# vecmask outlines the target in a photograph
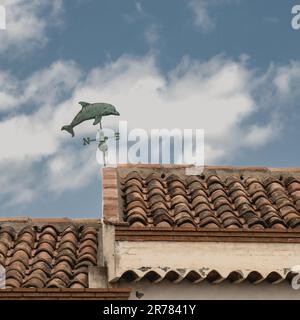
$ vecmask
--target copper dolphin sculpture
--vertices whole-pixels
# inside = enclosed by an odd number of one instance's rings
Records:
[[[66,125],[61,128],[61,130],[64,130],[68,132],[74,137],[74,127],[80,124],[85,121],[89,120],[94,119],[93,125],[96,125],[101,122],[102,117],[112,115],[119,116],[120,114],[113,105],[105,103],[95,103],[91,104],[86,102],[79,102],[79,103],[82,107],[81,111],[77,114],[73,120],[70,125]]]

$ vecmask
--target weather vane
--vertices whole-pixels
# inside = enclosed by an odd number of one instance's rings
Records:
[[[73,120],[70,125],[65,125],[60,129],[69,132],[73,138],[75,134],[73,128],[85,121],[94,119],[93,125],[99,124],[100,128],[97,132],[96,139],[92,139],[88,137],[83,139],[83,145],[88,145],[92,142],[97,141],[99,150],[103,153],[103,163],[106,167],[106,153],[108,149],[106,142],[109,139],[113,138],[119,141],[119,133],[115,133],[115,137],[109,137],[105,136],[102,127],[102,117],[112,115],[119,116],[120,114],[113,105],[105,103],[95,103],[91,104],[86,102],[78,102],[83,107],[78,113]]]

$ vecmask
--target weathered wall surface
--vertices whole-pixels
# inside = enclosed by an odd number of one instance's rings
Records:
[[[294,290],[289,282],[284,279],[294,266],[300,265],[300,245],[296,243],[281,243],[203,242],[155,241],[114,241],[114,229],[112,225],[103,230],[104,248],[102,265],[106,267],[108,272],[107,284],[113,287],[132,288],[130,299],[138,299],[137,295],[142,299],[270,299],[300,299],[300,290]],[[215,269],[221,276],[217,283],[211,283],[206,280],[199,279],[193,283],[184,277],[194,269],[204,279]],[[232,284],[227,278],[232,271],[238,271],[242,276],[241,282]],[[120,278],[123,273],[130,270],[137,276],[137,281],[128,282]],[[253,270],[262,275],[257,284],[250,283],[246,278]],[[275,273],[279,276],[276,284],[272,284],[265,280],[271,273]],[[158,277],[152,282],[143,278],[149,271],[154,271]],[[172,269],[181,275],[176,279],[164,279]]]
[[[166,268],[170,269],[197,270],[204,279],[211,270],[216,270],[224,279],[233,271],[239,271],[245,279],[251,271],[258,271],[264,278],[274,271],[284,278],[293,266],[300,265],[300,245],[291,243],[257,243],[203,242],[183,242],[149,241],[140,242],[128,241],[119,241],[115,243],[114,261],[115,265],[111,270],[115,270],[115,275],[111,273],[109,281],[116,279],[129,270],[133,270],[141,277],[145,271],[153,270],[162,276],[164,275]]]

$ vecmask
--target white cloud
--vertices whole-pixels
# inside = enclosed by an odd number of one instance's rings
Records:
[[[142,58],[124,56],[112,63],[94,69],[84,76],[74,63],[61,61],[53,64],[48,69],[37,72],[23,81],[15,79],[8,80],[6,92],[15,92],[10,103],[14,105],[15,96],[24,104],[33,102],[37,108],[30,113],[22,112],[23,108],[19,109],[19,114],[10,114],[0,122],[0,188],[5,190],[6,202],[10,204],[26,201],[32,201],[42,187],[45,192],[59,193],[68,190],[82,188],[98,172],[93,147],[79,149],[81,142],[79,137],[84,134],[93,134],[95,130],[90,123],[85,123],[75,128],[75,139],[59,129],[70,122],[80,107],[77,102],[81,100],[91,102],[109,102],[115,105],[121,114],[120,120],[128,120],[130,127],[149,129],[154,128],[178,128],[205,129],[206,147],[206,164],[213,164],[227,161],[233,157],[237,158],[240,150],[260,147],[276,137],[273,132],[279,127],[280,110],[276,109],[277,116],[273,116],[273,103],[277,101],[282,89],[281,81],[273,77],[293,77],[294,69],[272,66],[265,76],[260,77],[247,67],[245,59],[235,61],[218,56],[208,61],[201,62],[185,58],[170,74],[163,74],[157,66],[154,56],[150,55]],[[263,125],[249,120],[254,114],[262,110],[271,115]],[[119,118],[107,117],[103,122],[106,127],[115,126]],[[6,188],[7,181],[13,181],[10,188]],[[43,181],[42,186],[36,186],[36,181]],[[21,189],[27,190],[20,199]],[[63,93],[70,93],[67,99]],[[23,88],[18,96],[18,88]],[[258,99],[266,95],[268,99]],[[272,94],[264,95],[270,90]],[[290,93],[294,94],[293,86]]]
[[[64,94],[69,93],[73,88],[77,86],[81,78],[82,74],[80,69],[74,62],[70,61],[66,62],[62,61],[58,61],[53,63],[49,68],[36,72],[30,77],[27,80],[24,84],[24,100],[27,101],[43,102],[49,104],[53,104],[60,100]]]
[[[21,206],[30,202],[34,200],[38,192],[34,188],[38,188],[39,182],[38,184],[39,179],[38,178],[37,173],[34,169],[35,162],[26,159],[23,161],[16,161],[12,160],[8,161],[0,161],[0,182],[1,192],[0,196],[1,206],[3,208],[14,206]]]
[[[143,8],[141,3],[137,1],[136,3],[135,1],[135,7],[137,11],[141,14],[143,13]]]
[[[7,26],[6,31],[0,33],[0,52],[5,53],[8,49],[12,49],[9,54],[24,54],[24,52],[32,51],[36,48],[44,45],[48,40],[46,33],[49,26],[52,25],[57,24],[63,7],[63,0],[3,0],[1,4],[5,6],[7,15]]]
[[[295,92],[295,90],[300,91],[299,87],[300,75],[300,62],[296,61],[292,61],[287,65],[276,68],[275,71],[274,83],[281,94],[287,95],[291,93],[291,92]]]
[[[146,128],[205,128],[208,135],[212,137],[221,137],[226,132],[234,127],[238,121],[249,114],[253,108],[254,102],[251,97],[248,83],[251,75],[243,65],[217,57],[207,62],[203,63],[186,59],[167,77],[158,70],[153,57],[149,56],[135,61],[129,58],[123,58],[104,68],[98,68],[92,71],[85,84],[78,89],[77,95],[94,101],[103,100],[110,101],[116,105],[120,111],[122,119],[128,119],[131,126]]]
[[[193,10],[195,17],[194,23],[198,26],[199,26],[205,31],[210,31],[215,28],[215,23],[211,17],[208,11],[208,9],[209,1],[205,0],[190,0],[189,3],[189,7]]]
[[[147,43],[151,46],[155,45],[159,39],[160,38],[159,31],[159,26],[157,24],[153,23],[147,28],[146,28],[145,32],[145,36]]]
[[[17,159],[21,161],[22,159],[30,157],[32,159],[40,158],[42,156],[50,155],[57,150],[56,141],[56,136],[55,132],[51,132],[49,126],[47,119],[52,116],[50,110],[43,109],[42,111],[30,116],[22,115],[13,117],[0,123],[0,143],[2,150],[1,160]]]
[[[77,149],[66,147],[49,160],[47,164],[47,173],[46,180],[49,186],[49,190],[53,192],[58,193],[68,190],[78,189],[82,188],[89,183],[91,178],[96,175],[99,168],[95,160],[96,160],[95,151],[91,148],[87,148],[80,150],[79,147]]]
[[[278,17],[272,16],[266,16],[264,19],[264,21],[269,23],[276,24],[280,22],[280,19]]]
[[[142,18],[146,18],[150,16],[145,12],[143,7],[141,3],[142,2],[136,1],[134,3],[134,8],[135,10],[129,13],[126,13],[122,14],[122,16],[126,22],[130,23],[134,23],[135,22],[139,19]]]
[[[240,0],[189,0],[188,3],[189,8],[193,11],[194,15],[194,22],[196,26],[200,27],[203,31],[207,32],[211,31],[215,28],[216,24],[214,17],[213,11],[217,8],[221,6],[240,2]]]
[[[16,78],[15,80],[10,73],[6,72],[0,70],[0,111],[9,109],[14,108],[17,104],[19,100],[18,95],[19,89],[20,91],[19,85],[20,85]]]
[[[70,93],[74,87],[78,84],[82,75],[79,67],[72,61],[67,62],[57,61],[45,69],[36,72],[23,81],[18,80],[8,73],[0,71],[0,112],[11,112],[27,103],[46,104],[54,104],[62,98],[66,94]]]
[[[27,114],[21,111],[19,115],[10,114],[0,122],[0,137],[1,155],[0,160],[17,160],[21,161],[27,158],[39,160],[41,157],[48,156],[56,152],[59,144],[60,133],[58,129],[58,120],[57,114],[61,117],[62,113],[68,113],[69,106],[62,104],[56,105],[66,93],[71,93],[75,87],[80,81],[81,73],[79,68],[72,62],[66,62],[58,61],[50,66],[48,69],[37,72],[24,81],[19,81],[20,83],[15,79],[8,80],[6,76],[6,85],[8,89],[1,94],[0,89],[0,97],[5,98],[0,100],[1,107],[0,110],[8,112],[13,111],[16,107],[23,108],[28,104],[36,106],[34,112]],[[8,94],[10,88],[13,88],[14,93]]]
[[[270,123],[265,126],[259,126],[255,124],[249,127],[248,131],[243,140],[244,144],[259,147],[263,145],[268,141],[271,140],[272,136],[276,137],[278,134],[278,130],[281,128],[276,127],[274,123]]]

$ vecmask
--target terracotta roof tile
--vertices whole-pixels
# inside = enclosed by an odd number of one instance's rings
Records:
[[[169,227],[210,228],[295,229],[300,228],[300,169],[294,169],[242,168],[226,167],[206,167],[201,175],[187,175],[185,166],[158,166],[144,165],[136,166],[131,165],[127,166],[120,166],[115,169],[109,168],[108,180],[109,186],[114,185],[118,192],[118,204],[114,208],[114,218],[111,209],[107,221],[126,223],[134,227]],[[112,177],[117,181],[113,184]],[[104,189],[106,183],[104,174]],[[104,197],[104,209],[106,198]],[[103,216],[107,217],[105,211]]]
[[[52,220],[34,219],[32,220],[10,219],[6,221],[2,218],[0,222],[0,262],[6,269],[6,288],[13,288],[88,288],[88,267],[93,266],[97,264],[97,235],[99,226],[97,220],[80,221],[65,219]]]

